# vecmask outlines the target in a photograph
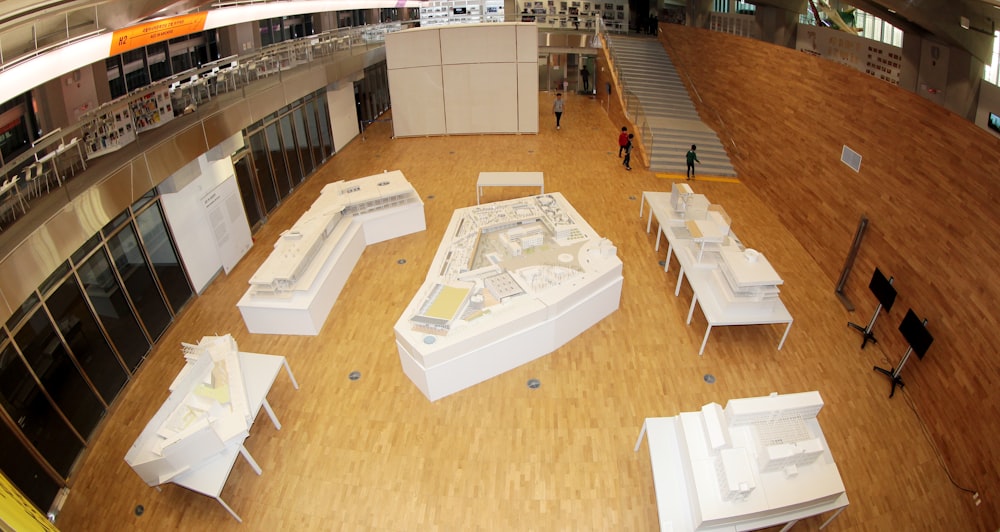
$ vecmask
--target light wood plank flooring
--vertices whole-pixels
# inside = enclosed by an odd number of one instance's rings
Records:
[[[743,184],[696,182],[694,188],[725,208],[733,219],[733,228],[746,244],[764,252],[786,281],[781,295],[796,320],[783,350],[776,350],[783,326],[715,328],[702,358],[696,354],[707,323],[697,311],[691,327],[683,324],[692,295],[687,284],[675,298],[676,263],[667,274],[638,213],[642,190],[669,190],[672,181],[657,178],[637,164],[627,173],[617,157],[618,123],[611,123],[599,101],[570,94],[561,131],[555,131],[550,94],[541,93],[539,106],[540,134],[392,139],[389,123],[379,122],[341,151],[280,206],[256,237],[256,246],[230,275],[223,275],[185,309],[116,404],[74,476],[72,491],[57,524],[65,531],[116,530],[656,530],[658,523],[648,452],[631,450],[644,418],[673,415],[732,398],[818,389],[827,404],[819,416],[843,477],[852,504],[827,530],[971,530],[977,526],[970,498],[953,488],[904,398],[887,399],[888,382],[870,368],[893,363],[877,347],[858,350],[860,337],[844,325],[852,319],[832,294],[832,281],[768,208]],[[544,171],[547,191],[561,191],[597,231],[614,242],[624,263],[625,282],[619,310],[553,354],[431,404],[402,373],[391,329],[422,281],[453,210],[474,204],[477,173],[483,171]],[[286,355],[302,387],[297,392],[282,374],[268,397],[284,427],[279,431],[259,418],[246,444],[264,471],[259,477],[242,460],[237,463],[222,496],[246,521],[241,526],[212,500],[169,484],[160,493],[146,486],[122,460],[128,448],[167,394],[166,387],[183,364],[179,344],[215,333],[233,333],[242,350]],[[279,232],[295,221],[327,182],[370,175],[399,168],[425,199],[427,231],[368,247],[318,337],[291,337],[248,334],[235,305]],[[527,191],[489,188],[483,201],[507,199]],[[795,530],[816,530],[822,519],[801,521]],[[541,388],[527,389],[530,378],[540,379]],[[363,373],[358,382],[347,379],[352,370]],[[146,512],[137,518],[132,511],[141,503]],[[707,373],[718,378],[713,385],[702,380]]]

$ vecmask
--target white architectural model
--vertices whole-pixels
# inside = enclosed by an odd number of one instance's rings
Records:
[[[622,265],[611,242],[599,237],[559,193],[553,193],[456,210],[423,285],[394,328],[403,369],[431,401],[446,396],[553,351],[618,308],[622,279]]]
[[[155,486],[164,483],[214,457],[232,441],[244,438],[253,422],[239,360],[236,342],[230,335],[222,336],[205,336],[197,345],[183,344],[182,350],[188,363],[171,385],[171,395],[147,426],[126,456],[126,460],[148,485]]]
[[[317,335],[361,254],[367,245],[409,234],[426,229],[423,204],[416,191],[398,170],[349,181],[340,181],[326,185],[317,199],[292,227],[281,234],[270,256],[264,261],[250,280],[250,288],[238,304],[248,329],[253,333]]]
[[[685,412],[673,418],[646,418],[636,451],[644,434],[648,436],[662,529],[668,530],[748,530],[772,526],[832,510],[841,511],[848,503],[844,486],[816,417],[823,405],[819,392],[811,392],[730,400],[724,409],[716,403],[707,404],[698,412]]]

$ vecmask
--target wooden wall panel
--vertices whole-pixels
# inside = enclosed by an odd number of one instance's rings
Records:
[[[1000,140],[971,123],[917,95],[829,61],[757,41],[667,24],[660,38],[678,69],[688,75],[706,103],[699,111],[709,123],[715,108],[742,150],[733,160],[742,181],[768,205],[820,266],[833,291],[860,217],[865,214],[872,222],[846,289],[857,310],[849,319],[865,324],[876,304],[867,287],[874,266],[895,278],[899,297],[891,313],[880,318],[875,331],[880,343],[867,349],[883,351],[888,366],[898,362],[907,347],[896,328],[909,306],[923,319],[936,340],[923,360],[912,359],[902,373],[907,393],[959,483],[989,493],[983,513],[996,528],[998,507],[991,503],[1000,493],[999,461],[1000,403],[992,383],[1000,382],[1000,320],[996,311],[1000,288],[995,276],[1000,258],[1000,223],[996,203],[1000,190],[996,167],[1000,157]],[[858,174],[838,160],[844,144],[864,156]],[[894,415],[912,416],[906,409]]]

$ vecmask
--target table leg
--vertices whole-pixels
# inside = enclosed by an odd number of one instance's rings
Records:
[[[647,229],[646,227],[647,234],[650,232],[651,228],[651,222],[653,215],[653,211],[651,207],[650,206],[650,211],[648,215],[647,222]]]
[[[283,359],[283,364],[286,371],[295,389],[299,389],[299,385],[292,372],[288,363],[287,364],[287,359]]]
[[[668,238],[668,246],[666,258],[664,264],[664,272],[668,272],[672,254],[672,242],[671,244]]]
[[[675,291],[675,296],[679,296],[679,292],[681,288],[682,283],[684,274],[684,270],[682,265],[680,269],[677,280]]]
[[[477,205],[479,205],[481,200],[481,195],[482,187],[481,187],[477,185],[476,192],[477,190]]]
[[[838,508],[833,515],[826,520],[819,528],[821,530],[825,527],[837,517],[846,507],[847,506],[843,506],[843,507]]]
[[[634,452],[638,452],[642,441],[646,432],[647,427],[646,426],[646,422],[644,421],[634,448]]]
[[[797,522],[797,520],[794,520],[787,523],[786,524],[780,531],[781,532],[788,532]]]
[[[686,325],[690,325],[693,315],[694,310],[697,303],[697,294],[695,293],[692,300],[687,317]]]
[[[792,324],[791,320],[786,326],[785,332],[784,333],[779,343],[778,348],[779,352],[781,350],[789,332]]]
[[[643,211],[645,200],[646,202],[646,194],[647,193],[643,192],[640,199],[640,208],[639,217],[642,218]]]
[[[270,405],[266,398],[263,401],[262,405],[273,424],[277,430],[281,430],[281,424],[277,419]]]
[[[252,468],[258,475],[262,475],[262,470],[260,467],[247,450],[244,445],[240,444],[240,452],[247,461]]]
[[[709,323],[702,343],[699,352],[699,356],[703,355],[702,354],[712,329],[712,325]]]
[[[227,510],[239,523],[243,522],[241,518],[219,497],[215,497],[215,500]]]
[[[658,224],[658,227],[656,239],[654,250],[658,252],[661,237],[663,228],[662,224]]]

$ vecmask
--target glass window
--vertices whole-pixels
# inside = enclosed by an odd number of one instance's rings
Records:
[[[7,343],[0,352],[0,403],[24,436],[56,471],[67,477],[76,457],[83,448],[83,442],[73,431],[52,405],[11,344]],[[5,423],[0,420],[0,440],[4,449],[0,456],[0,467],[21,489],[26,490],[32,484],[30,476],[24,484],[17,479],[25,472],[19,470],[26,467],[32,475],[39,466],[34,459],[25,460],[21,453],[26,453],[23,446],[9,432]],[[20,459],[11,460],[12,453]]]
[[[302,181],[305,176],[299,158],[296,139],[292,131],[291,119],[291,115],[285,115],[279,120],[283,150],[288,164],[289,174],[292,181],[296,185]]]
[[[297,107],[293,113],[293,121],[297,143],[301,154],[303,166],[303,174],[308,175],[312,173],[318,163],[313,161],[312,151],[310,148],[309,138],[306,131],[304,115],[302,107]]]
[[[105,408],[69,356],[44,310],[39,308],[15,335],[15,340],[29,365],[55,403],[79,434],[85,438],[89,437],[91,433],[105,413]],[[80,324],[68,324],[69,328]]]
[[[265,212],[269,213],[277,206],[278,198],[274,185],[274,181],[272,175],[271,166],[263,130],[260,130],[250,136],[251,151]]]
[[[159,203],[152,205],[135,217],[146,251],[158,280],[175,314],[192,298],[193,292],[176,252],[161,211]]]
[[[105,252],[101,250],[84,263],[78,267],[78,276],[97,315],[130,372],[134,372],[151,348],[151,344],[141,329],[125,297],[118,280],[114,275]]]
[[[146,47],[147,57],[147,62],[151,81],[157,81],[171,76],[171,67],[169,59],[168,42],[161,42],[150,45]]]
[[[126,287],[126,291],[149,335],[155,341],[165,331],[171,320],[171,316],[167,307],[162,298],[139,246],[133,226],[129,225],[109,239],[107,243],[113,263]]]
[[[325,159],[322,148],[322,139],[320,138],[315,111],[314,100],[310,99],[306,103],[304,107],[304,111],[309,134],[311,150],[313,153],[313,157],[317,165],[321,164]]]
[[[325,155],[328,157],[334,155],[334,150],[332,140],[327,102],[325,94],[316,99],[317,107],[317,111],[318,125],[323,143]]]
[[[263,215],[260,209],[255,192],[254,178],[250,166],[252,160],[250,156],[245,155],[235,160],[234,165],[238,186],[249,226],[253,229],[261,220]]]
[[[267,144],[273,166],[272,169],[280,198],[284,198],[289,194],[291,187],[288,170],[281,141],[278,136],[278,124],[274,122],[265,127]]]
[[[60,488],[60,486],[35,459],[6,423],[0,422],[0,446],[4,451],[0,456],[0,469],[9,480],[21,490],[24,494],[37,508],[43,512],[47,511]]]
[[[114,353],[85,301],[75,278],[70,276],[48,299],[46,304],[66,343],[75,359],[103,399],[106,404],[111,404],[127,381],[127,373]]]
[[[9,330],[15,330],[17,325],[23,318],[33,311],[35,306],[39,303],[40,300],[36,292],[32,292],[23,303],[19,307],[15,309],[12,315],[8,320],[6,324]]]

